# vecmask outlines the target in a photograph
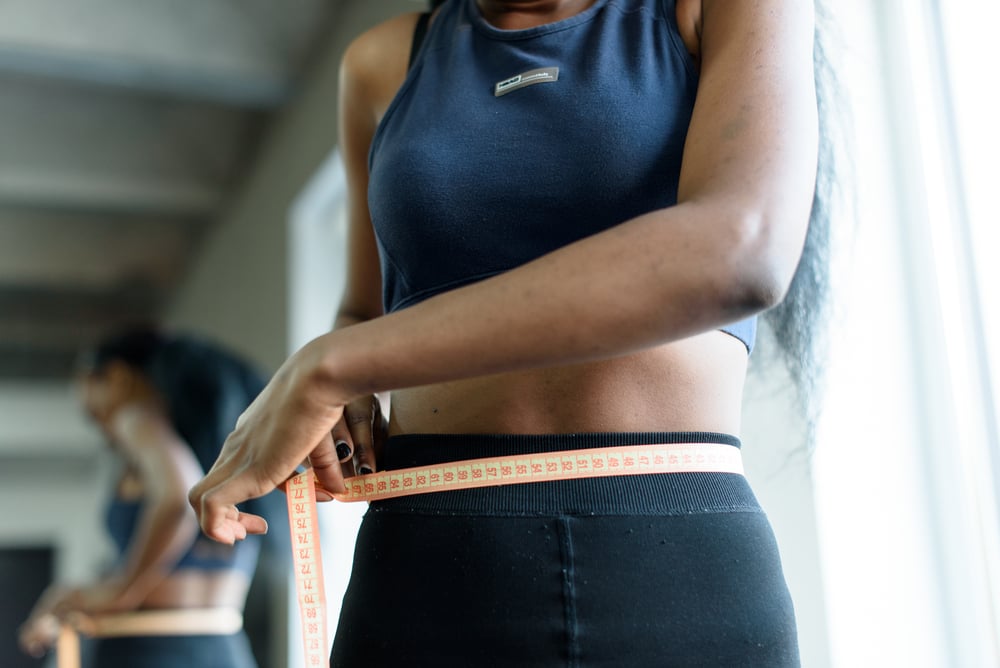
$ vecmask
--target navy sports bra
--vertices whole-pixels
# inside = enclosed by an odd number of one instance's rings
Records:
[[[404,82],[375,133],[369,158],[369,205],[381,261],[385,312],[404,308],[439,293],[507,271],[561,247],[648,212],[676,204],[682,153],[697,90],[697,74],[677,30],[674,0],[600,0],[583,12],[562,21],[521,30],[499,30],[484,20],[474,0],[448,0],[436,16]],[[755,338],[755,317],[722,328],[752,349]]]
[[[235,570],[252,577],[255,569],[260,548],[260,540],[258,536],[252,536],[231,546],[212,541],[199,531],[197,536],[182,557],[173,568],[173,572],[184,569],[194,569],[214,571],[227,570]],[[116,496],[109,504],[106,511],[106,524],[108,532],[118,549],[120,563],[136,529],[142,505],[142,500],[124,500]]]

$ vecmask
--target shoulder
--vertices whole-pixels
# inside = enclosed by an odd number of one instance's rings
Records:
[[[348,82],[355,93],[365,93],[373,99],[387,88],[396,87],[405,78],[414,32],[420,13],[413,12],[394,17],[369,29],[354,39],[345,51],[341,65],[341,77]]]

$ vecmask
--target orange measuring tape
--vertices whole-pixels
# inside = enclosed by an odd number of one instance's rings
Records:
[[[297,598],[299,607],[306,663],[309,668],[328,664],[327,653],[327,625],[317,509],[315,479],[312,468],[288,480],[286,484],[287,501],[292,542],[293,562]]]
[[[343,502],[375,501],[410,495],[505,485],[600,477],[670,473],[718,472],[744,474],[739,448],[714,442],[654,445],[622,446],[474,459],[375,473],[346,479],[347,492],[333,494],[334,498]],[[327,627],[315,490],[318,484],[311,469],[288,480],[286,487],[293,551],[293,562],[307,668],[328,665]]]

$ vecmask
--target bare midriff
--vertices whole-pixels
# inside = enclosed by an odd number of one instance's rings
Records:
[[[421,433],[458,434],[508,433],[523,434],[548,434],[597,432],[708,431],[739,435],[743,387],[748,359],[745,345],[741,341],[719,330],[630,355],[603,361],[491,376],[392,392],[389,431],[390,435]]]
[[[244,573],[233,571],[206,571],[193,569],[174,572],[164,580],[147,596],[142,605],[142,609],[228,608],[242,611],[249,586],[249,580]]]

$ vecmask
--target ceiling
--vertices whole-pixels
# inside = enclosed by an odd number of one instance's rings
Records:
[[[291,99],[298,79],[330,26],[337,2],[323,0],[0,0],[0,381],[67,377],[79,346],[120,323],[155,317],[169,300],[202,238],[243,178],[270,120]]]

